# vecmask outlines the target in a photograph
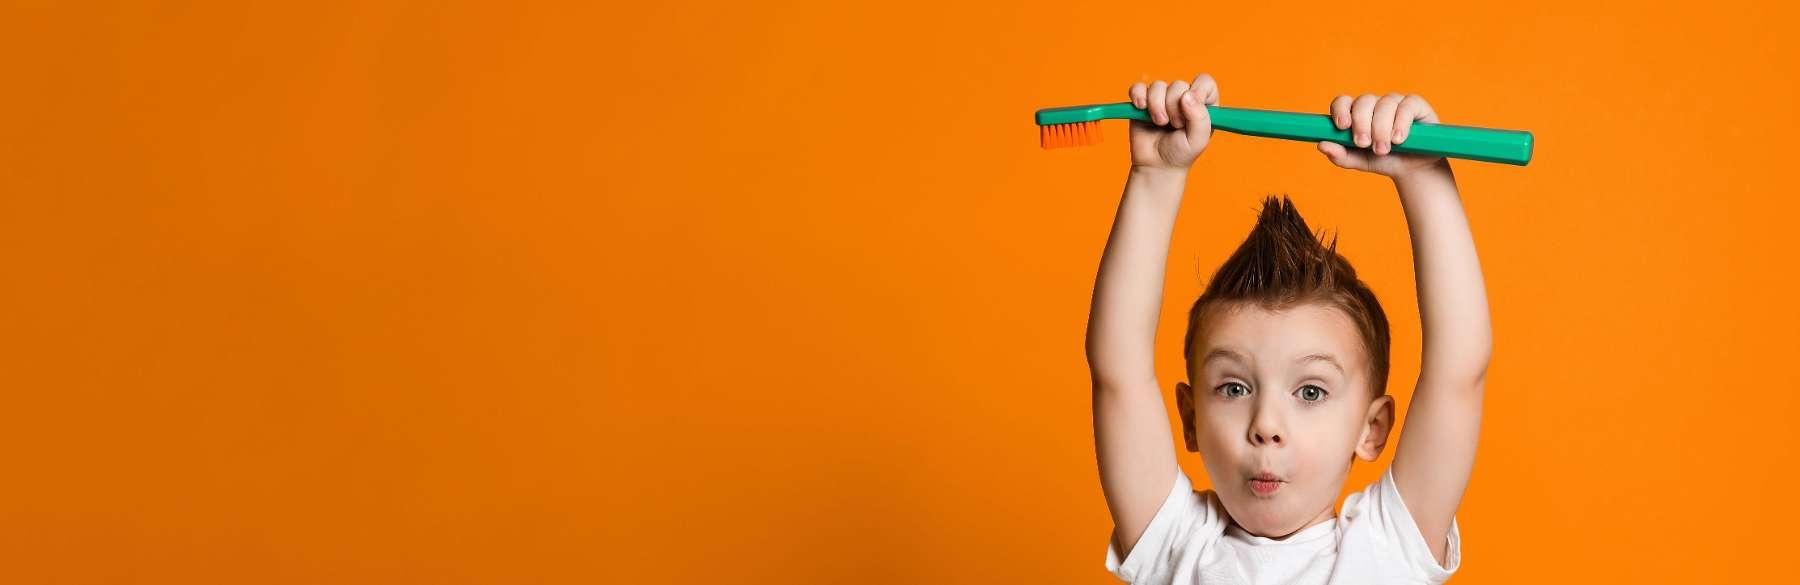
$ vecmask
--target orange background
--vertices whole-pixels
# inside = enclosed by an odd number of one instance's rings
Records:
[[[1099,148],[1039,151],[1030,115],[1037,107],[1122,100],[1131,81],[1214,73],[1225,105],[1322,112],[1335,93],[1417,91],[1449,122],[1534,131],[1539,143],[1530,167],[1455,164],[1487,276],[1496,338],[1480,457],[1460,517],[1467,548],[1457,582],[1737,580],[1766,576],[1792,546],[1796,397],[1795,221],[1796,19],[1775,4],[1710,3],[1707,11],[1641,6],[1320,3],[1276,10],[1273,3],[1134,5],[962,2],[497,4],[39,3],[7,7],[0,41],[7,79],[0,204],[0,315],[4,315],[0,580],[16,583],[1103,582],[1108,521],[1095,470],[1082,339],[1093,279],[1127,166],[1122,123]],[[1247,230],[1261,195],[1290,192],[1316,228],[1332,228],[1394,316],[1394,388],[1404,408],[1419,356],[1417,312],[1403,215],[1384,180],[1333,168],[1308,144],[1221,134],[1195,168],[1174,239],[1159,347],[1160,377],[1179,380],[1183,309]],[[1375,478],[1386,459],[1355,471],[1349,490]],[[1201,480],[1200,460],[1183,452],[1182,466]]]

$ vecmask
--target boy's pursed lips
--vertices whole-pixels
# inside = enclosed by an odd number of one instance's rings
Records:
[[[1261,470],[1251,476],[1248,481],[1251,488],[1257,495],[1266,496],[1272,495],[1284,485],[1286,481],[1271,471]]]

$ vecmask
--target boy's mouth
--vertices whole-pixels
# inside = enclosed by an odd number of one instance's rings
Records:
[[[1252,491],[1261,496],[1268,496],[1273,494],[1281,488],[1286,482],[1286,481],[1270,472],[1264,471],[1256,474],[1250,478],[1249,483]]]

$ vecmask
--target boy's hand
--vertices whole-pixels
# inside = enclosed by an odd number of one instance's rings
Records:
[[[1336,96],[1329,107],[1331,117],[1337,129],[1350,129],[1355,144],[1366,149],[1353,150],[1332,142],[1320,142],[1318,148],[1334,164],[1343,168],[1375,173],[1398,180],[1441,164],[1444,157],[1409,154],[1394,154],[1391,146],[1404,143],[1414,122],[1438,123],[1437,115],[1421,96],[1391,93],[1384,96],[1366,94],[1354,99],[1347,95]]]
[[[1147,85],[1142,82],[1134,83],[1129,90],[1130,101],[1139,109],[1148,109],[1152,122],[1130,121],[1131,160],[1134,167],[1185,171],[1207,146],[1212,130],[1209,114],[1204,106],[1217,104],[1219,96],[1217,84],[1209,74],[1201,73],[1190,83],[1177,80],[1172,84],[1159,80]]]

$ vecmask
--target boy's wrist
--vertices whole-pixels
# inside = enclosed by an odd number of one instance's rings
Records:
[[[1140,165],[1132,165],[1130,169],[1130,181],[1142,181],[1152,185],[1163,186],[1172,186],[1178,188],[1184,188],[1189,168],[1175,168]]]
[[[1447,159],[1439,159],[1431,165],[1402,174],[1396,175],[1390,177],[1399,192],[1404,193],[1430,189],[1447,185],[1454,187],[1454,178]]]

